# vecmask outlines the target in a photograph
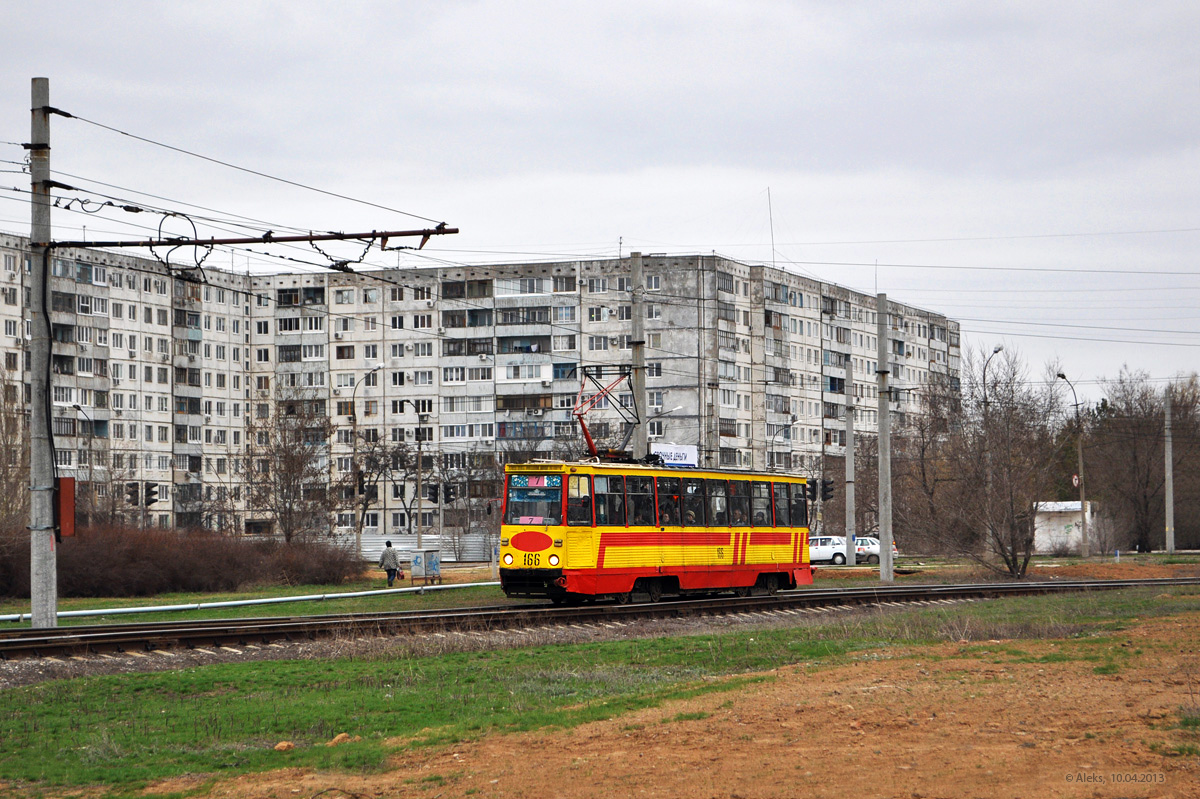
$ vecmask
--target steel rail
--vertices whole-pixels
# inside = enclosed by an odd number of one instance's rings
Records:
[[[1163,578],[1142,580],[1063,581],[937,585],[874,586],[833,589],[803,589],[766,596],[705,598],[623,605],[590,604],[571,607],[532,605],[300,616],[75,626],[46,629],[19,628],[0,632],[0,658],[71,656],[192,648],[258,645],[345,635],[355,636],[494,631],[599,621],[677,618],[797,611],[808,608],[906,603],[1200,584],[1200,578]]]

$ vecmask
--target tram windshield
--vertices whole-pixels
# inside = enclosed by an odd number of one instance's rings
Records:
[[[505,519],[505,524],[558,525],[562,523],[562,475],[536,475],[514,474],[509,477]]]

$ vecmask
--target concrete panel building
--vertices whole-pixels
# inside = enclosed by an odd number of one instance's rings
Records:
[[[260,421],[291,412],[296,398],[327,418],[329,441],[321,443],[329,480],[345,501],[326,523],[336,533],[391,536],[410,549],[418,529],[428,535],[486,527],[487,501],[499,496],[494,469],[508,459],[583,455],[583,442],[571,412],[577,401],[629,371],[633,304],[629,258],[327,273],[246,274],[206,267],[202,273],[173,274],[160,262],[104,251],[80,249],[55,252],[51,281],[53,431],[60,473],[78,477],[81,513],[115,514],[130,523],[270,533],[274,514],[255,506],[247,486],[255,481],[253,451]],[[846,413],[854,412],[857,433],[876,430],[876,297],[774,268],[715,255],[644,255],[647,395],[635,399],[626,383],[587,417],[595,438],[614,447],[625,433],[621,410],[636,408],[653,442],[696,446],[701,465],[820,473],[823,458],[844,455]],[[898,422],[921,408],[919,388],[932,380],[958,381],[959,324],[938,313],[891,302],[888,349]],[[28,240],[0,234],[0,294],[6,391],[18,407],[28,398]],[[391,479],[366,499],[349,482],[375,444],[419,451],[427,484],[455,486],[453,502],[416,502],[415,473]],[[131,504],[130,485],[143,501],[147,483],[157,486],[158,502]],[[853,391],[847,392],[847,366],[854,370]]]

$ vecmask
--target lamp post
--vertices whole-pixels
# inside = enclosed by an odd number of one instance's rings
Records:
[[[1003,351],[1003,345],[998,344],[994,347],[992,352],[985,361],[982,373],[982,382],[983,402],[986,416],[988,406],[987,391],[987,369],[990,362],[993,357]]]
[[[352,453],[352,491],[358,492],[362,488],[362,504],[356,513],[355,528],[355,536],[356,554],[358,558],[362,558],[362,530],[368,503],[368,496],[364,485],[361,485],[362,474],[357,455],[358,435],[357,437],[358,417],[356,399],[357,390],[367,379],[371,375],[378,372],[383,368],[381,363],[368,371],[361,381],[357,381],[351,395]]]
[[[419,552],[423,549],[422,522],[423,499],[422,488],[423,457],[422,452],[423,434],[419,431],[429,418],[427,414],[418,414],[417,454],[416,465],[416,497],[417,505],[416,522],[417,538],[416,547]]]
[[[990,419],[990,408],[987,396],[987,370],[991,360],[998,354],[1003,351],[1003,345],[997,344],[986,360],[982,372],[983,428],[983,444],[985,448],[985,457],[986,463],[984,477],[984,508],[985,518],[991,518],[990,488],[992,475],[992,456],[990,436],[991,432]]]
[[[768,443],[768,455],[771,462],[771,471],[777,470],[777,463],[774,457],[774,445],[777,438],[783,433],[790,430],[794,424],[798,421],[798,416],[794,414],[790,416],[790,423],[782,427],[773,435]],[[791,466],[789,457],[789,469]],[[789,456],[792,452],[789,449]]]
[[[95,489],[93,478],[93,465],[94,453],[92,449],[92,439],[94,435],[94,421],[86,412],[80,404],[76,403],[72,407],[86,419],[89,425],[86,450],[88,461],[87,475],[88,519],[88,524],[94,523],[91,517],[95,515],[94,504],[93,500]]]
[[[1086,558],[1090,555],[1089,550],[1087,520],[1087,508],[1086,504],[1082,438],[1083,432],[1079,403],[1076,391],[1072,383],[1063,372],[1058,372],[1056,377],[1065,381],[1071,389],[1075,401],[1074,405],[1077,425],[1077,446],[1078,480],[1081,510],[1081,556]]]

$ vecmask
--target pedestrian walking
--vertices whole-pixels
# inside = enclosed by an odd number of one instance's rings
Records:
[[[402,579],[404,575],[400,571],[400,561],[399,556],[396,550],[392,548],[392,544],[390,540],[385,542],[385,547],[381,555],[379,563],[379,568],[384,569],[387,576],[387,583],[388,587],[392,587],[397,575]]]

